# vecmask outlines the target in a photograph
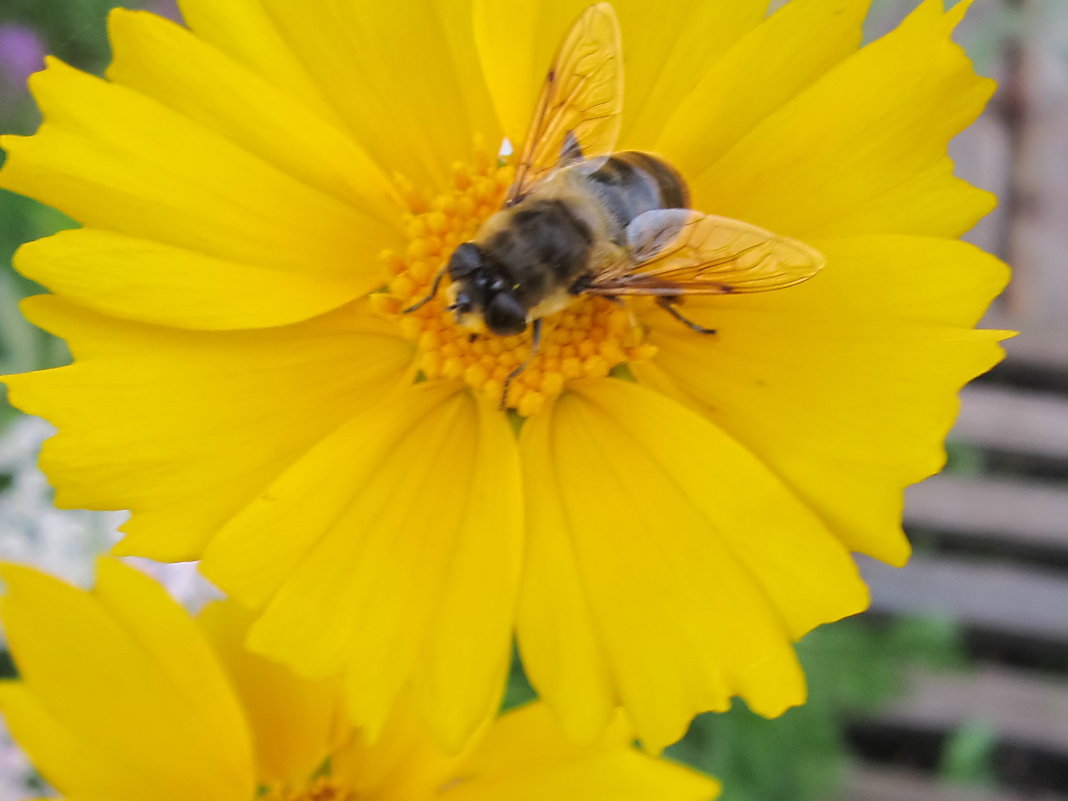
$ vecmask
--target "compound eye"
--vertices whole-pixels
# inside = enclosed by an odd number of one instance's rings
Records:
[[[469,242],[459,245],[450,258],[448,269],[450,277],[453,281],[458,281],[468,277],[482,266],[482,252],[477,245]]]
[[[496,334],[505,336],[518,334],[523,332],[527,327],[526,319],[527,311],[511,293],[502,292],[496,294],[485,310],[484,315],[486,325]]]

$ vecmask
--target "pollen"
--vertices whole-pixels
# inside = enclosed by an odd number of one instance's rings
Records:
[[[327,777],[319,777],[306,786],[294,789],[280,788],[268,789],[260,794],[259,801],[356,801],[356,793],[349,788],[343,787]]]
[[[566,308],[542,320],[541,346],[534,355],[531,326],[521,335],[499,336],[480,325],[473,329],[469,318],[462,326],[450,310],[447,274],[433,298],[408,314],[404,311],[428,297],[434,280],[458,245],[475,237],[482,223],[499,208],[515,173],[512,166],[495,159],[484,147],[477,147],[471,164],[454,164],[450,189],[431,198],[400,177],[396,182],[406,206],[405,227],[408,242],[403,252],[385,251],[381,257],[389,276],[385,290],[371,297],[380,313],[397,321],[404,335],[419,346],[419,369],[424,378],[462,380],[491,401],[515,410],[523,417],[537,414],[575,379],[605,377],[619,364],[646,359],[655,353],[626,305],[598,297],[578,297]]]

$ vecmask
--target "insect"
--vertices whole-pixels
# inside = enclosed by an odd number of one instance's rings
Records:
[[[495,335],[516,335],[533,326],[531,355],[507,377],[501,402],[503,408],[510,383],[538,352],[542,319],[588,294],[616,298],[634,295],[654,296],[662,309],[699,334],[716,333],[686,318],[676,307],[684,296],[761,292],[789,287],[808,280],[824,266],[824,256],[806,245],[737,220],[707,214],[688,208],[689,191],[678,172],[658,156],[636,151],[614,152],[620,126],[623,95],[622,53],[618,21],[609,2],[588,7],[569,30],[546,77],[517,164],[516,175],[500,210],[485,221],[474,239],[458,246],[432,283],[429,295],[404,311],[413,312],[435,296],[446,273],[451,279],[449,307],[463,326],[481,321]]]

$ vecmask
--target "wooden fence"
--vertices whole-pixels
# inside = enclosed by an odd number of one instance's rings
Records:
[[[949,674],[918,672],[909,679],[907,694],[875,718],[855,722],[854,741],[869,758],[858,767],[844,796],[850,801],[1022,801],[1026,799],[1068,799],[1068,0],[977,0],[958,37],[974,55],[981,71],[998,79],[1001,87],[987,114],[953,145],[959,174],[1001,195],[1001,206],[968,237],[1013,264],[1015,281],[990,314],[988,326],[1016,329],[1021,335],[1007,343],[1007,362],[963,392],[961,415],[953,435],[954,451],[974,467],[933,478],[909,491],[905,523],[921,548],[908,568],[897,571],[872,562],[864,564],[878,615],[945,615],[961,623],[976,663],[972,672]],[[929,761],[907,758],[909,740],[936,748],[962,726],[980,726],[991,736],[993,768],[1003,790],[948,787],[939,782]],[[886,23],[908,3],[890,0],[877,4],[877,25]],[[906,758],[895,758],[895,743]],[[864,745],[882,744],[879,753]]]

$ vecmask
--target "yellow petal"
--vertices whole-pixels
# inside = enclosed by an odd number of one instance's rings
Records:
[[[21,682],[3,681],[0,685],[0,708],[6,726],[19,746],[31,757],[34,767],[49,784],[64,791],[76,793],[75,798],[90,801],[143,801],[145,797],[157,798],[154,776],[135,765],[131,768],[115,762],[115,757],[92,736],[84,737],[70,730],[31,692]],[[160,801],[182,801],[174,795],[163,795]],[[190,788],[179,785],[172,792],[188,792]],[[101,709],[102,715],[111,713]]]
[[[336,279],[357,274],[365,281],[379,280],[378,253],[382,246],[383,225],[358,209],[302,182],[188,118],[128,88],[101,81],[50,58],[48,69],[34,75],[30,85],[46,119],[34,137],[3,137],[9,155],[0,174],[0,185],[54,206],[83,224],[202,252],[238,263],[298,272]]]
[[[961,195],[973,222],[990,206],[983,193],[970,192],[944,174],[947,141],[976,117],[993,91],[993,82],[976,76],[965,53],[949,38],[967,3],[943,15],[941,0],[927,0],[895,31],[846,59],[785,105],[767,116],[728,152],[701,172],[688,174],[698,208],[741,219],[797,238],[849,235],[853,220],[864,219],[864,233],[914,233],[959,234],[963,216],[943,203],[946,194]],[[911,183],[908,207],[879,223],[872,210],[884,208],[884,193],[902,197],[899,188]],[[940,208],[944,216],[927,219],[926,214]]]
[[[957,237],[965,233],[996,207],[997,199],[992,193],[978,188],[953,175],[954,163],[947,157],[943,157],[929,167],[861,204],[847,210],[831,224],[814,230],[812,236],[843,236],[904,233],[933,236]]]
[[[370,289],[367,277],[332,278],[252,266],[216,258],[198,252],[107,231],[85,228],[66,231],[25,245],[18,250],[13,263],[21,273],[61,295],[97,312],[130,320],[195,329],[215,330],[265,327],[297,322],[340,306]]]
[[[531,704],[507,713],[482,730],[462,754],[447,758],[432,742],[417,717],[403,700],[374,745],[359,736],[332,756],[332,775],[361,798],[406,799],[439,797],[453,801],[498,801],[503,798],[530,801],[585,801],[589,799],[704,801],[717,795],[718,785],[713,779],[663,759],[654,759],[633,749],[633,736],[619,716],[590,743],[579,745],[566,738],[543,704]]]
[[[815,319],[826,319],[836,316],[885,320],[888,325],[903,321],[920,321],[970,327],[978,322],[991,302],[1005,287],[1009,278],[1009,268],[997,258],[968,243],[935,237],[878,235],[810,241],[826,257],[828,266],[812,280],[786,291],[766,292],[743,297],[692,302],[710,309],[732,309],[805,314]]]
[[[556,489],[559,479],[551,471],[552,465],[539,463],[538,458],[549,459],[549,453],[537,453],[536,448],[552,451],[548,427],[539,432],[537,420],[533,418],[524,425],[534,430],[524,434],[529,483],[537,476],[541,489],[527,506],[528,536],[517,622],[520,652],[528,675],[534,675],[541,695],[559,709],[566,710],[561,722],[571,738],[585,743],[598,736],[611,719],[618,697],[609,656],[605,651],[595,613],[591,607],[582,566],[569,532],[573,526],[567,509]]]
[[[402,687],[413,682],[414,695],[439,741],[455,750],[498,702],[507,665],[520,556],[522,503],[513,435],[504,415],[448,385],[423,383],[392,396],[325,439],[222,530],[205,555],[203,569],[220,587],[257,606],[270,602],[250,637],[255,649],[315,676],[345,670],[347,696],[354,719],[376,736]]]
[[[673,0],[651,4],[642,0],[619,0],[613,3],[620,21],[626,66],[622,147],[649,148],[668,111],[675,107],[701,76],[737,39],[761,21],[767,0],[733,0],[729,3],[695,2],[691,0]],[[537,97],[555,53],[572,23],[590,3],[586,0],[554,0],[538,3],[516,3],[505,0],[476,0],[474,7],[475,35],[482,64],[506,135],[517,145],[523,141]]]
[[[383,222],[382,238],[390,236],[401,222],[387,177],[349,137],[292,94],[246,68],[175,23],[152,14],[116,9],[109,17],[109,37],[114,55],[107,74],[110,80],[133,89],[182,114],[308,184],[357,207]]]
[[[713,337],[698,336],[661,313],[644,318],[659,353],[652,363],[633,365],[638,379],[693,405],[751,449],[791,485],[850,548],[899,565],[908,557],[908,546],[900,527],[903,488],[935,472],[943,462],[942,442],[958,409],[957,389],[1000,359],[999,332],[967,330],[1004,284],[1007,272],[1003,264],[968,244],[915,237],[862,237],[818,242],[829,258],[827,269],[803,286],[763,295],[687,303],[686,314],[718,331]]]
[[[262,0],[228,0],[224,4],[214,0],[178,0],[182,18],[198,37],[229,55],[235,60],[256,72],[269,82],[297,98],[320,114],[324,119],[339,121],[332,107],[328,104],[297,55],[291,49],[263,6]]]
[[[230,678],[248,718],[256,750],[257,774],[261,784],[299,785],[315,772],[337,745],[342,714],[340,688],[336,680],[314,682],[299,678],[293,673],[246,650],[243,643],[255,615],[230,601],[212,603],[198,615],[198,622]]]
[[[650,129],[650,137],[644,146],[666,156],[685,177],[697,177],[769,114],[781,107],[858,47],[870,0],[793,0],[746,35],[738,38],[725,55],[699,72],[700,80],[684,98],[664,109],[658,125]]]
[[[15,688],[6,688],[0,699],[16,737],[21,737],[58,788],[72,797],[91,797],[105,788],[116,791],[118,798],[213,799],[224,801],[250,797],[255,785],[248,732],[241,711],[216,661],[185,612],[151,579],[110,559],[100,561],[97,589],[90,595],[28,568],[4,566],[3,579],[9,590],[2,607],[3,622],[22,680]]]
[[[480,133],[494,149],[501,135],[477,59],[472,35],[469,0],[407,0],[403,2],[370,3],[348,0],[318,4],[312,14],[305,6],[286,0],[261,0],[277,30],[308,71],[320,91],[364,149],[385,169],[400,172],[420,185],[444,189],[449,183],[452,162],[471,159],[473,136]]]
[[[617,4],[620,10],[626,65],[624,117],[620,149],[648,147],[668,115],[673,111],[711,65],[717,63],[735,42],[762,21],[768,4],[765,0],[735,0],[729,3],[718,3],[701,0],[676,0],[664,3],[650,3],[645,0],[624,0]]]
[[[216,333],[180,331],[107,318],[51,296],[41,296],[23,305],[30,319],[70,341],[78,361],[74,366],[6,378],[14,405],[50,420],[62,431],[43,446],[42,465],[59,489],[56,502],[63,507],[133,510],[121,552],[172,561],[198,558],[209,537],[312,444],[376,400],[380,394],[400,380],[411,357],[411,345],[393,335],[391,327],[352,307],[296,325],[259,331]]]
[[[725,708],[731,695],[743,695],[753,709],[770,716],[804,700],[803,680],[788,642],[814,626],[864,609],[868,596],[846,551],[763,463],[724,433],[684,407],[627,381],[576,381],[574,394],[562,396],[549,414],[526,421],[522,442],[529,512],[528,571],[554,569],[539,562],[570,549],[600,657],[612,677],[615,695],[649,748],[658,749],[680,737],[696,712]],[[520,646],[533,684],[572,731],[588,728],[563,701],[576,693],[566,687],[573,674],[558,674],[551,661],[566,643],[543,650],[545,640],[553,640],[556,621],[546,582],[524,582],[519,623]]]
[[[707,801],[718,795],[719,783],[688,768],[638,752],[631,747],[629,732],[618,721],[594,743],[580,746],[566,740],[544,704],[531,704],[504,715],[491,726],[479,746],[456,769],[456,777],[441,796],[450,801],[495,801],[504,798],[516,801],[643,801],[648,798],[663,801]]]
[[[410,799],[436,798],[463,766],[466,754],[446,755],[432,739],[426,726],[416,712],[409,696],[401,696],[380,733],[372,742],[363,731],[357,731],[354,737],[331,756],[331,774],[338,783],[348,789],[358,798],[398,801]]]

